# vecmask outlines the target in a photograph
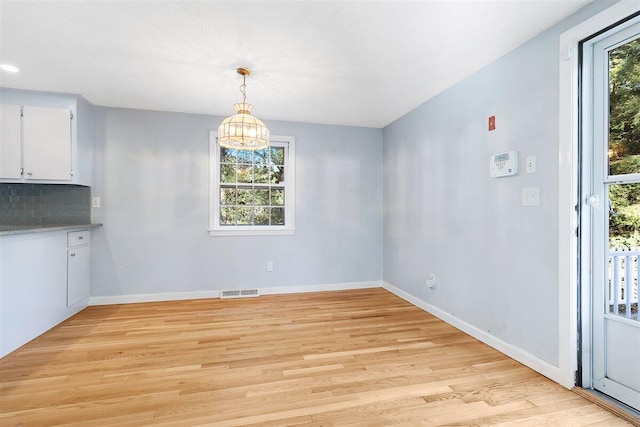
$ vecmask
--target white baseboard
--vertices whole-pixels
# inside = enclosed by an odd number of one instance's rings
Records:
[[[549,363],[478,328],[396,287],[383,281],[383,287],[406,301],[427,312],[439,318],[449,324],[521,363],[556,382],[562,384],[563,377],[561,374],[560,368]]]
[[[150,302],[154,302],[178,300],[196,299],[215,298],[219,298],[220,294],[220,290],[212,290],[210,291],[176,292],[162,293],[141,294],[91,297],[89,300],[89,306],[103,305],[122,304]]]
[[[194,299],[219,298],[221,290],[211,290],[207,291],[179,292],[125,295],[109,296],[97,296],[89,298],[89,305],[103,305],[166,301]],[[287,294],[292,293],[303,293],[329,291],[358,289],[382,287],[382,281],[370,281],[366,282],[350,282],[333,284],[279,287],[273,287],[259,288],[259,295]]]
[[[381,281],[369,281],[367,282],[351,282],[332,284],[318,285],[298,286],[280,287],[260,288],[259,290],[261,295],[281,294],[317,292],[330,291],[347,290],[371,288],[378,288],[383,286]]]

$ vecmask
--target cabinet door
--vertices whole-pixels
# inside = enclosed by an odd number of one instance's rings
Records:
[[[89,284],[90,276],[90,250],[88,245],[68,249],[67,266],[67,306],[70,307],[75,304],[88,298],[90,294],[90,288]]]
[[[21,110],[19,105],[2,104],[0,107],[0,178],[10,179],[21,178]]]
[[[26,179],[43,180],[71,180],[71,113],[69,109],[51,108],[24,106],[23,111],[23,136],[24,170]]]

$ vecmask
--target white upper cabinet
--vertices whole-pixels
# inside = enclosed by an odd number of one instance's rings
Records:
[[[21,109],[20,105],[3,104],[0,107],[0,179],[4,178],[9,179],[21,179]]]
[[[93,106],[81,97],[76,95],[21,90],[0,87],[0,183],[26,183],[67,184],[91,186],[93,147],[95,137],[94,114]]]
[[[24,176],[27,180],[71,180],[72,176],[71,155],[71,123],[72,117],[70,109],[24,106],[22,119],[23,123],[23,154]]]

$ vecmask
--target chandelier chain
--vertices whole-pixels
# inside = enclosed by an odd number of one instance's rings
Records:
[[[243,81],[242,85],[240,85],[239,89],[243,96],[243,104],[246,103],[246,76],[243,75]]]

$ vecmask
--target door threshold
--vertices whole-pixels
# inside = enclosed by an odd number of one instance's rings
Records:
[[[598,391],[591,389],[586,389],[576,386],[571,390],[582,397],[612,413],[635,426],[640,426],[640,412]]]

